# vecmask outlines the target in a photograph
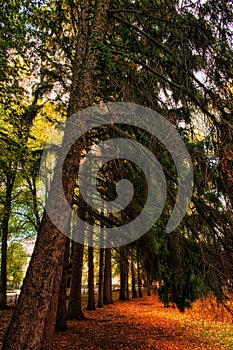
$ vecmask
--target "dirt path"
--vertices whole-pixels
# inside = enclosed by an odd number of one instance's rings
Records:
[[[180,314],[178,310],[170,308],[166,310],[156,297],[143,297],[145,298],[123,302],[118,302],[95,311],[85,311],[86,321],[72,321],[68,322],[69,329],[62,333],[55,332],[54,346],[54,350],[58,350],[65,349],[69,350],[82,349],[102,349],[111,350],[126,349],[134,350],[139,349],[170,350],[180,350],[189,349],[198,350],[215,349],[217,350],[228,349],[219,343],[200,335],[200,328],[198,332],[193,325],[191,313]]]

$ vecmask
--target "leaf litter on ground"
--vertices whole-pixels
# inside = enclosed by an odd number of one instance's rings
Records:
[[[112,350],[118,349],[131,350],[143,349],[166,350],[183,350],[187,349],[198,350],[207,350],[216,349],[216,350],[233,349],[223,342],[223,338],[215,335],[208,331],[213,324],[211,320],[203,326],[203,324],[200,320],[200,314],[190,310],[184,313],[180,313],[176,308],[165,308],[156,295],[122,302],[119,301],[115,303],[93,311],[85,311],[86,321],[68,321],[68,330],[64,332],[56,332],[54,339],[54,350],[59,350],[63,349],[72,350],[76,349],[91,350],[99,349]],[[220,329],[223,330],[223,324],[220,325]]]
[[[74,350],[78,349],[85,350],[116,350],[120,349],[129,350],[148,350],[146,349],[163,350],[229,350],[233,349],[233,326],[231,320],[223,321],[219,321],[215,314],[206,311],[208,300],[202,305],[200,301],[195,304],[193,310],[188,310],[184,313],[180,313],[175,307],[165,308],[156,295],[140,298],[121,302],[119,301],[94,311],[88,311],[84,310],[86,320],[82,321],[68,321],[68,330],[61,332],[55,332],[53,343],[53,350]],[[0,348],[2,343],[4,334],[9,323],[12,310],[0,311]]]

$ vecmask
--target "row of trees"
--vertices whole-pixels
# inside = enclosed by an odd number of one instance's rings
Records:
[[[194,190],[189,210],[179,227],[170,235],[165,234],[165,227],[174,205],[177,193],[177,173],[170,155],[160,142],[143,131],[119,125],[111,131],[105,127],[90,135],[84,135],[73,145],[63,167],[57,160],[57,169],[62,166],[64,192],[68,202],[81,218],[86,218],[89,209],[88,220],[104,228],[131,218],[139,212],[144,203],[146,192],[145,179],[140,178],[140,171],[132,164],[117,163],[117,171],[112,163],[108,169],[103,168],[99,175],[98,186],[102,195],[109,199],[115,196],[115,187],[106,183],[104,174],[115,182],[131,172],[130,178],[133,182],[139,203],[132,202],[128,211],[119,217],[97,216],[96,212],[82,204],[76,181],[80,162],[83,158],[83,151],[100,140],[119,135],[139,140],[155,154],[163,168],[167,180],[168,198],[160,219],[148,233],[129,247],[119,248],[122,283],[127,280],[127,261],[131,260],[143,266],[147,279],[164,280],[160,295],[166,305],[172,299],[182,311],[195,300],[211,291],[221,300],[225,301],[227,289],[232,283],[232,121],[232,54],[230,26],[232,13],[230,1],[194,1],[130,1],[100,0],[94,1],[71,0],[31,1],[22,0],[8,3],[3,0],[1,26],[1,99],[1,142],[5,151],[1,156],[1,201],[2,223],[1,230],[2,244],[0,305],[5,303],[6,258],[10,219],[15,218],[15,200],[19,200],[20,215],[29,218],[19,222],[30,222],[38,232],[37,241],[20,297],[5,338],[3,349],[49,349],[56,322],[64,325],[64,299],[69,257],[72,256],[72,272],[71,293],[68,314],[79,307],[82,264],[83,245],[74,243],[70,254],[70,241],[54,225],[45,211],[42,216],[38,199],[37,184],[40,155],[46,138],[40,138],[34,129],[40,127],[40,118],[47,120],[43,126],[46,130],[56,123],[82,109],[98,103],[113,101],[133,102],[152,108],[167,118],[176,127],[184,141],[193,161],[195,180]],[[61,205],[56,210],[68,227],[70,218],[64,214],[64,209]],[[88,251],[90,276],[93,269],[93,249],[90,245]],[[103,275],[103,262],[104,251],[100,249],[100,282]],[[110,266],[110,250],[105,250],[105,266]],[[59,204],[59,198],[48,197],[52,204]],[[52,180],[51,188],[54,192],[57,184]],[[121,295],[127,289],[122,285]],[[93,287],[90,277],[89,291]],[[64,142],[70,136],[65,133]],[[101,298],[104,291],[100,288]]]

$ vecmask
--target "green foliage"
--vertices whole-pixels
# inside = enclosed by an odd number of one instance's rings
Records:
[[[177,172],[171,157],[161,144],[140,130],[121,128],[126,137],[130,135],[151,149],[161,164],[166,176],[168,191],[167,201],[161,217],[156,226],[141,240],[142,246],[141,252],[142,264],[152,278],[165,281],[160,293],[165,303],[173,299],[182,311],[209,290],[213,290],[220,298],[228,281],[233,281],[232,266],[232,208],[233,204],[232,157],[232,90],[231,1],[157,1],[118,1],[112,0],[111,4],[107,34],[103,42],[98,40],[98,73],[95,78],[96,101],[131,101],[155,109],[175,125],[188,148],[193,162],[195,181],[193,199],[187,214],[175,235],[169,238],[164,233],[164,228],[175,203],[177,192]],[[51,128],[58,120],[55,115],[57,110],[66,115],[67,97],[75,66],[79,36],[79,3],[73,0],[29,1],[21,0],[2,2],[0,45],[0,128],[1,166],[0,175],[1,215],[4,211],[4,200],[6,196],[6,184],[9,178],[14,182],[9,233],[14,234],[35,232],[40,222],[40,210],[36,196],[38,171],[41,151]],[[138,201],[132,201],[128,215],[141,211],[146,195],[145,182],[137,168],[129,162],[122,173],[133,182]],[[115,194],[114,182],[109,188],[104,180],[104,171],[116,182],[119,178],[119,169],[115,170],[111,164],[108,171],[103,166],[98,185],[105,197],[112,198]],[[90,24],[95,6],[92,5],[88,13]],[[93,133],[94,142],[102,140],[98,133]],[[105,139],[114,134],[102,129]]]
[[[165,306],[168,307],[170,302],[174,302],[182,313],[187,308],[191,308],[194,301],[206,295],[210,290],[205,283],[206,283],[204,276],[203,265],[201,259],[201,255],[200,246],[194,240],[182,237],[181,237],[178,232],[168,238],[168,250],[166,255],[162,259],[164,266],[162,277],[162,284],[159,290],[159,295]]]
[[[9,284],[15,287],[20,285],[24,276],[24,269],[26,265],[28,257],[21,243],[15,242],[13,242],[9,244],[7,256],[7,280]]]

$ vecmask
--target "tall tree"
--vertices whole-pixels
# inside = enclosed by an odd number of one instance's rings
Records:
[[[9,223],[11,212],[12,194],[15,177],[15,173],[11,174],[13,175],[8,174],[6,178],[6,190],[5,195],[4,208],[1,231],[1,270],[0,293],[0,308],[2,309],[6,308],[6,301],[7,279],[7,247],[8,231]]]
[[[120,291],[119,300],[125,300],[129,299],[128,272],[129,266],[128,260],[128,256],[127,252],[124,247],[120,247],[119,255],[120,255],[119,261],[120,265]]]
[[[12,4],[16,4],[19,13],[30,14],[34,25],[26,26],[36,33],[38,24],[44,26],[35,45],[44,48],[40,52],[41,65],[46,73],[37,92],[37,97],[57,80],[64,86],[71,80],[70,100],[68,114],[69,116],[80,109],[91,105],[101,97],[104,101],[133,101],[155,109],[162,114],[176,126],[187,145],[193,160],[196,182],[190,211],[184,220],[182,234],[191,237],[200,246],[203,265],[208,267],[207,285],[221,297],[229,280],[233,280],[232,271],[232,176],[231,172],[232,160],[232,135],[231,106],[232,92],[229,87],[232,77],[232,51],[230,43],[231,0],[198,2],[182,1],[110,1],[87,1],[53,1],[46,4],[42,1],[26,3],[39,3],[38,9],[31,11],[13,2],[4,3],[4,9],[10,9]],[[64,251],[64,239],[45,214],[43,218],[36,246],[20,298],[5,339],[4,349],[19,346],[26,349],[32,346],[40,349],[50,344],[50,338],[53,333]],[[81,151],[85,142],[81,138],[72,149],[64,167],[64,186],[68,201],[71,205]],[[168,179],[168,201],[163,218],[163,226],[175,202],[177,185],[171,160],[159,144],[158,155]],[[199,140],[197,128],[201,119],[208,128],[208,135]],[[111,25],[107,28],[107,13],[111,18]],[[171,255],[166,253],[164,259],[172,260]],[[60,77],[67,72],[67,80]],[[57,57],[62,57],[62,63],[57,62]],[[5,32],[11,33],[10,24]],[[164,250],[168,249],[168,243],[165,236],[166,245]],[[22,36],[28,37],[25,29]],[[190,243],[184,240],[187,249]],[[17,15],[12,24],[17,23]],[[185,282],[192,282],[186,277]]]
[[[112,249],[110,248],[105,248],[105,255],[104,274],[104,290],[103,301],[105,305],[114,303],[113,302],[112,297],[112,259],[111,261]]]
[[[87,310],[94,310],[96,309],[95,304],[94,282],[94,250],[92,246],[88,246],[88,299]],[[89,233],[90,235],[90,232]]]
[[[135,268],[133,259],[131,256],[131,270],[132,286],[132,298],[137,298],[136,283]]]
[[[65,246],[65,251],[64,258],[62,275],[59,294],[59,299],[57,313],[56,324],[55,329],[58,331],[63,331],[67,330],[67,282],[69,265],[70,247],[70,240],[67,236]]]
[[[99,258],[99,279],[98,296],[98,301],[97,306],[101,308],[103,307],[104,303],[104,268],[104,248],[101,247],[100,249]]]
[[[141,282],[141,278],[140,263],[139,253],[139,249],[137,248],[136,252],[137,264],[137,273],[138,289],[138,295],[140,299],[143,295],[142,293]]]
[[[52,344],[52,339],[55,326],[58,301],[59,289],[61,280],[66,238],[53,224],[47,214],[44,213],[34,251],[32,257],[17,305],[15,309],[8,329],[6,333],[3,345],[3,349],[13,349],[24,348],[25,350],[33,348],[39,349],[50,349]],[[73,62],[72,77],[72,82],[68,112],[69,116],[81,108],[87,107],[93,104],[95,100],[95,86],[94,82],[95,74],[98,62],[98,44],[104,37],[106,32],[107,14],[109,7],[109,1],[100,0],[96,2],[95,7],[91,1],[80,1],[78,8],[79,22],[79,34],[77,39],[76,54]],[[64,190],[68,203],[72,206],[73,195],[81,152],[83,148],[83,141],[81,140],[75,144],[72,149],[71,156],[64,164]],[[68,223],[69,218],[61,218]],[[62,168],[62,164],[58,163],[58,167]],[[58,215],[62,208],[58,208]],[[52,189],[56,183],[52,183]]]
[[[72,272],[71,285],[68,308],[68,312],[67,316],[69,320],[74,320],[72,319],[81,320],[85,319],[85,317],[82,310],[82,302],[81,298],[82,286],[82,276],[83,260],[83,256],[84,246],[81,244],[77,242],[73,242],[74,247],[73,250]]]

